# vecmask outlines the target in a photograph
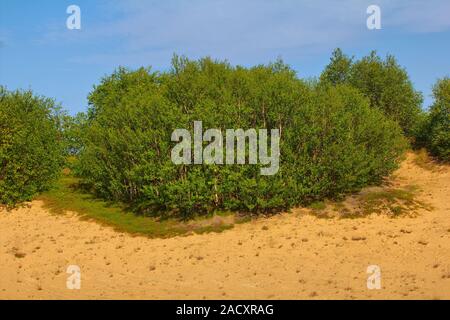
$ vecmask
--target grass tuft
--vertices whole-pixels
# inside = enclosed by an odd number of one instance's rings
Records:
[[[419,190],[417,186],[410,185],[403,188],[386,188],[379,190],[375,190],[367,192],[361,194],[359,200],[361,209],[357,214],[364,216],[374,213],[384,213],[392,217],[405,216],[405,215],[414,216],[418,209],[422,209],[431,210],[430,206],[416,199]]]
[[[213,232],[221,232],[228,229],[233,228],[235,222],[232,215],[223,213],[219,216],[217,215],[206,218],[197,218],[188,222],[184,222],[176,219],[167,219],[163,220],[152,217],[137,215],[129,210],[123,205],[98,199],[79,188],[79,180],[71,175],[70,170],[64,170],[62,176],[52,189],[40,195],[37,199],[43,201],[46,209],[55,214],[62,214],[66,212],[75,212],[83,219],[96,221],[113,228],[118,231],[155,238],[166,238],[181,235],[188,235],[194,233],[199,234]]]
[[[432,207],[417,199],[417,195],[419,191],[418,187],[410,185],[402,188],[382,187],[372,187],[366,188],[357,194],[353,195],[342,201],[329,201],[315,202],[310,205],[311,213],[320,218],[359,218],[367,216],[371,214],[385,214],[391,217],[408,216],[415,216],[418,209],[432,210]]]
[[[423,148],[415,152],[414,163],[423,169],[431,171],[435,171],[438,167],[434,159],[432,159],[427,151]]]

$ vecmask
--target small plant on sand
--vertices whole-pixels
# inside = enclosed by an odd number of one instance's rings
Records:
[[[415,164],[424,169],[432,171],[437,169],[436,163],[434,159],[433,158],[429,156],[429,154],[425,148],[419,149],[421,150],[416,151],[415,155],[414,160],[413,160]]]
[[[394,217],[402,215],[408,215],[413,216],[416,214],[418,209],[425,209],[429,211],[430,207],[422,201],[417,200],[416,196],[419,190],[416,186],[407,186],[403,188],[386,188],[378,191],[374,191],[366,193],[361,196],[362,212],[363,215],[368,215],[374,213],[386,213]]]
[[[329,218],[333,217],[344,218],[357,218],[366,216],[372,214],[385,214],[391,217],[406,216],[404,215],[412,216],[416,215],[419,209],[431,210],[432,208],[427,204],[417,199],[419,189],[415,186],[410,185],[402,188],[382,187],[371,187],[364,189],[359,193],[348,197],[345,200],[336,202],[330,201],[327,206],[324,202],[315,203],[310,207],[313,214],[318,217],[323,218]]]
[[[309,205],[309,209],[310,207],[313,211],[314,210],[318,211],[326,209],[326,205],[325,202],[321,201],[316,201],[318,202],[313,202],[313,203]]]

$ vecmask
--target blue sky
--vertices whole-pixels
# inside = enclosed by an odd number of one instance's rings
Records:
[[[88,94],[104,75],[109,74],[120,65],[133,68],[150,65],[157,70],[167,70],[173,53],[183,54],[191,58],[206,56],[227,60],[233,64],[249,66],[272,61],[280,57],[297,71],[300,77],[317,77],[328,62],[333,49],[339,47],[358,58],[376,49],[382,56],[388,53],[396,56],[400,64],[407,69],[416,88],[424,93],[425,106],[431,105],[431,87],[437,78],[450,75],[450,0],[417,1],[413,0],[340,0],[296,0],[220,0],[159,1],[131,0],[127,1],[111,0],[1,0],[0,15],[0,84],[12,89],[33,89],[36,93],[54,98],[73,114],[86,109]],[[366,27],[367,7],[372,4],[380,5],[382,30],[370,30]],[[70,30],[66,28],[67,7],[74,4],[81,8],[81,30]]]

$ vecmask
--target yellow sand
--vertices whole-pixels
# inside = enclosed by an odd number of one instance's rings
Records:
[[[35,201],[29,207],[10,212],[0,211],[0,299],[203,299],[342,299],[395,299],[450,299],[450,167],[439,166],[433,171],[416,166],[411,153],[395,175],[394,186],[416,185],[423,189],[418,198],[434,207],[432,211],[419,210],[419,217],[390,218],[376,215],[355,219],[320,219],[308,214],[306,209],[297,209],[292,212],[239,225],[226,232],[165,239],[151,239],[129,236],[92,222],[80,220],[75,214],[53,215],[43,209],[42,203]],[[81,266],[81,290],[66,289],[66,270],[69,265]],[[377,265],[381,267],[382,286],[381,290],[368,290],[366,269],[370,265]]]

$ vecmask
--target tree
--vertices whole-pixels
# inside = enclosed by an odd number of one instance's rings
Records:
[[[75,156],[79,154],[83,146],[83,136],[86,129],[87,121],[87,114],[80,112],[74,116],[66,115],[63,116],[63,133],[65,145],[66,154],[69,156]]]
[[[333,51],[332,56],[329,63],[321,74],[320,79],[323,82],[327,82],[333,85],[348,83],[351,70],[353,63],[353,58],[350,58],[344,54],[340,48],[338,48]]]
[[[373,50],[370,55],[364,57],[356,61],[344,55],[340,49],[336,49],[333,53],[330,64],[325,69],[321,76],[321,81],[333,84],[347,83],[361,91],[369,100],[371,106],[380,110],[385,113],[388,117],[398,122],[406,136],[414,139],[420,120],[421,114],[422,95],[414,89],[406,70],[399,66],[396,60],[392,55],[388,55],[384,60],[377,55]]]
[[[426,131],[426,136],[427,146],[431,154],[444,161],[450,161],[450,78],[446,77],[437,81],[433,88],[434,103],[429,110],[429,116]]]
[[[49,188],[53,180],[59,175],[64,159],[64,151],[61,124],[61,118],[62,114],[59,107],[50,99],[36,96],[30,91],[15,91],[11,92],[0,86],[0,204],[13,205],[19,202],[29,200],[37,193]]]

